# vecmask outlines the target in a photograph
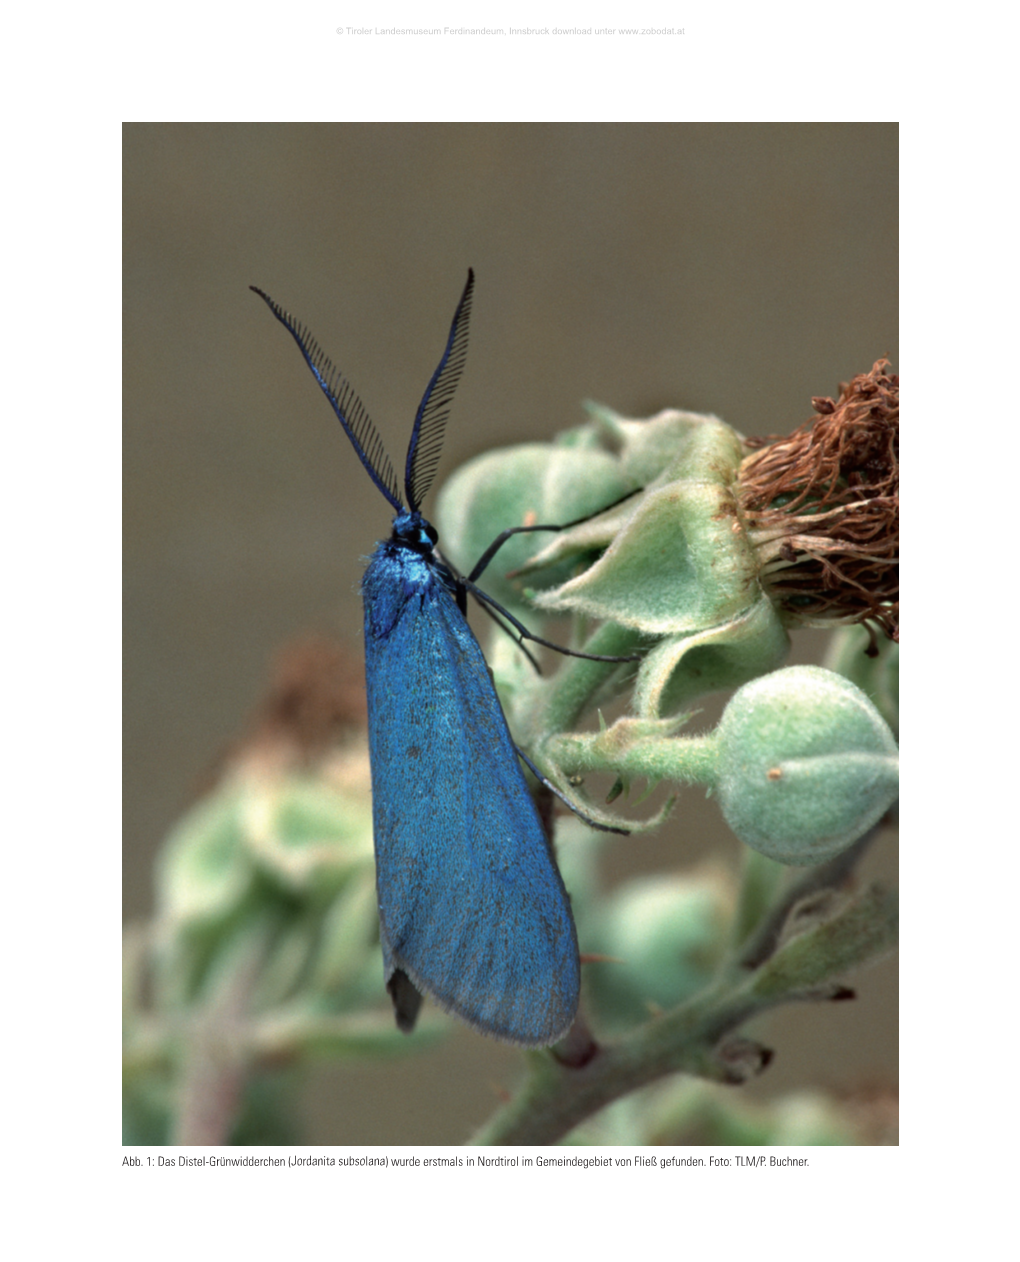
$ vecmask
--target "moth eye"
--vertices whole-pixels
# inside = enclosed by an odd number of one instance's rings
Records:
[[[433,547],[438,541],[438,531],[429,523],[423,523],[422,534]]]

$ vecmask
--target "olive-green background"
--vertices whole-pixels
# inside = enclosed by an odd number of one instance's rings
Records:
[[[305,322],[358,388],[399,465],[413,412],[437,359],[469,264],[478,273],[468,361],[449,423],[441,476],[489,446],[543,438],[581,419],[580,401],[592,397],[633,416],[671,405],[715,413],[748,435],[786,431],[810,416],[810,399],[897,350],[897,130],[894,124],[450,124],[203,125],[131,124],[124,129],[124,725],[124,912],[132,920],[152,910],[152,863],[160,840],[259,697],[273,651],[287,638],[314,628],[360,640],[359,561],[389,529],[388,507],[364,474],[291,342],[246,286],[258,283]],[[310,1142],[459,1143],[514,1080],[519,1055],[464,1029],[439,1050],[382,1065],[331,1067],[314,1074],[304,1095],[302,1128]],[[756,1028],[778,1054],[752,1092],[763,1096],[804,1084],[843,1088],[889,1081],[896,1071],[896,964],[890,961],[858,977],[859,1002],[791,1010]],[[688,790],[668,828],[653,838],[620,839],[613,872],[662,869],[737,848],[712,803]],[[879,844],[869,870],[895,871],[894,837]],[[816,659],[820,637],[801,635],[794,660]]]

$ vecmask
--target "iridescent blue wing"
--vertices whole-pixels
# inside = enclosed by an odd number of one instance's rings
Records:
[[[579,989],[579,958],[569,901],[525,781],[483,655],[433,560],[386,542],[379,546],[364,576],[365,630],[378,898],[388,974],[398,968],[442,1006],[493,1037],[522,1045],[545,1046],[563,1036],[575,1018]]]

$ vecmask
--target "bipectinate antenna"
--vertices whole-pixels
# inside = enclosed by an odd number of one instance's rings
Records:
[[[343,428],[361,461],[375,484],[394,509],[398,513],[403,507],[394,470],[377,430],[359,396],[345,376],[331,363],[309,331],[263,291],[254,286],[249,287],[267,303],[274,315],[292,335],[325,395],[329,400]]]
[[[417,511],[429,489],[438,466],[446,424],[454,394],[465,364],[474,276],[473,270],[469,268],[467,281],[452,322],[446,348],[426,389],[418,409],[408,447],[405,470],[405,488],[410,510]]]

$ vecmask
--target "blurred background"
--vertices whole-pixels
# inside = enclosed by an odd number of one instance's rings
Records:
[[[362,559],[389,530],[389,509],[363,472],[293,345],[247,286],[257,283],[305,323],[358,389],[399,467],[413,413],[440,353],[469,264],[477,273],[469,357],[451,417],[438,482],[472,454],[518,441],[541,440],[582,420],[581,401],[590,397],[634,417],[668,406],[715,413],[746,435],[786,432],[810,417],[812,395],[829,395],[884,353],[897,365],[897,127],[893,124],[456,124],[204,125],[130,124],[124,128],[124,917],[131,922],[152,913],[152,862],[167,830],[188,806],[266,688],[271,658],[284,642],[313,629],[360,644]],[[393,1062],[324,1068],[307,1081],[300,1125],[309,1143],[459,1143],[483,1121],[516,1078],[519,1054],[461,1028],[443,1047]],[[894,1082],[897,1064],[896,963],[892,960],[857,978],[858,1002],[783,1011],[752,1030],[778,1051],[773,1065],[746,1092],[761,1098],[807,1084],[844,1092]],[[613,880],[738,852],[714,804],[689,790],[667,828],[652,837],[622,838],[609,859]],[[895,876],[894,835],[877,844],[866,871]],[[818,661],[825,637],[796,634],[793,661]],[[698,725],[713,725],[722,704],[706,706]]]

